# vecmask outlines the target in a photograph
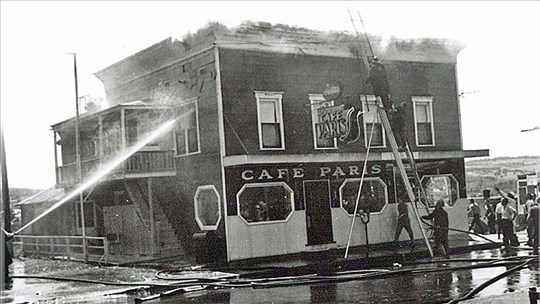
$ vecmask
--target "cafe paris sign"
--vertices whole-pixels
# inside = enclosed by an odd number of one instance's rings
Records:
[[[351,123],[354,110],[354,107],[347,108],[343,105],[323,107],[317,109],[318,121],[315,125],[317,132],[319,138],[338,138],[342,141],[348,137],[351,131]]]
[[[317,109],[318,121],[315,125],[316,129],[316,133],[319,139],[326,139],[339,138],[342,142],[350,135],[354,117],[358,123],[360,112],[353,116],[355,111],[354,107],[345,108],[344,104],[336,106],[325,106]],[[326,84],[326,86],[323,92],[323,98],[327,101],[333,101],[339,98],[342,92],[340,84],[334,81]]]

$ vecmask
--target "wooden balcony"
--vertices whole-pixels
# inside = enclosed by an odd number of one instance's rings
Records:
[[[139,151],[132,155],[121,164],[106,174],[100,181],[116,180],[126,178],[130,178],[170,176],[176,175],[174,160],[174,150],[160,150],[158,151]],[[57,184],[64,186],[72,186],[78,182],[77,165],[76,163],[69,164],[57,167]],[[83,180],[87,180],[95,174],[98,174],[99,169],[107,164],[107,160],[101,160],[99,157],[87,160],[83,160],[81,164]]]

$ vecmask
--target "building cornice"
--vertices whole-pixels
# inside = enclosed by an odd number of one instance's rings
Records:
[[[366,153],[318,153],[316,154],[296,154],[262,155],[236,155],[223,157],[223,165],[226,167],[238,166],[242,165],[265,164],[294,163],[317,163],[340,162],[352,162],[363,161],[366,157]],[[489,156],[489,149],[483,149],[481,150],[442,151],[419,151],[413,152],[415,159],[419,160],[464,158],[479,157],[484,157]],[[394,160],[392,152],[383,152],[381,153],[370,153],[368,156],[368,161],[390,161]],[[402,152],[403,158],[407,158],[406,153]]]

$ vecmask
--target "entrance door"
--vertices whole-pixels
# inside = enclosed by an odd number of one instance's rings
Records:
[[[314,245],[332,243],[333,241],[333,235],[331,211],[330,197],[329,184],[329,180],[320,180],[316,181],[304,181],[304,197],[306,209],[307,241],[309,245]]]

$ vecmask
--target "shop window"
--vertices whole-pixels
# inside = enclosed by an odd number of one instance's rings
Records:
[[[362,188],[357,211],[359,214],[364,210],[369,210],[369,212],[374,213],[381,212],[388,200],[386,184],[379,178],[374,177],[365,178],[362,184]],[[352,179],[346,179],[339,189],[341,201],[341,206],[348,214],[352,215],[354,212],[358,191],[361,179],[357,178]]]
[[[443,175],[425,175],[421,178],[421,182],[425,192],[428,199],[428,203],[432,206],[440,199],[443,199],[445,206],[453,206],[455,202],[459,199],[459,186],[457,180],[453,176],[449,174]]]
[[[385,133],[377,111],[377,107],[374,95],[367,96],[367,100],[362,96],[364,115],[363,113],[364,132],[365,146],[368,147],[369,143],[371,147],[385,147]],[[371,134],[373,129],[373,136]],[[371,143],[369,141],[371,136]]]
[[[194,197],[194,205],[195,211],[196,221],[199,226],[200,230],[216,230],[221,219],[220,198],[217,190],[213,185],[199,186]]]
[[[417,146],[431,146],[435,144],[433,135],[434,133],[433,119],[432,106],[432,97],[413,97],[414,111],[415,128],[416,142]]]
[[[327,101],[324,99],[322,94],[310,94],[309,96],[311,109],[312,125],[314,144],[315,149],[326,149],[330,148],[333,149],[337,147],[337,138],[328,138],[321,136],[321,129],[322,128],[318,127],[321,121],[318,109],[326,107],[334,106],[334,101]]]
[[[187,155],[196,153],[200,152],[200,147],[198,112],[198,105],[196,100],[191,102],[184,106],[185,110],[180,113],[180,115],[184,115],[180,120],[177,125],[175,132],[175,137],[176,155]]]
[[[282,97],[283,93],[279,92],[255,92],[257,103],[257,109],[259,141],[259,146],[261,150],[281,150],[285,148],[284,139],[284,131],[282,109]]]
[[[279,182],[277,183],[251,184],[247,184],[237,193],[237,201],[240,215],[247,223],[256,223],[280,221],[285,221],[292,214],[293,208],[293,191],[287,184]]]

